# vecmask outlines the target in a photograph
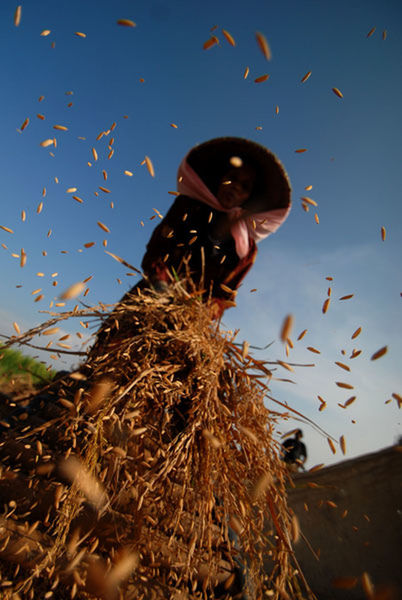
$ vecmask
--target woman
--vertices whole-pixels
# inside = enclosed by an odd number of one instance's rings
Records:
[[[193,148],[182,161],[178,171],[178,187],[179,195],[165,217],[152,234],[142,264],[144,274],[148,282],[158,290],[173,280],[173,273],[179,276],[189,274],[194,283],[205,290],[204,297],[211,299],[215,317],[220,317],[226,308],[235,304],[233,300],[237,289],[254,262],[257,254],[256,243],[278,229],[290,212],[290,185],[283,167],[272,153],[258,144],[241,138],[226,137],[214,139]]]
[[[96,342],[90,352],[90,360],[105,351],[105,344],[109,347],[119,343],[118,325],[115,318],[120,306],[130,304],[130,299],[142,289],[149,288],[162,293],[175,278],[180,278],[202,289],[203,298],[210,304],[212,318],[220,318],[226,309],[235,305],[234,299],[238,288],[254,262],[257,254],[256,243],[276,231],[287,217],[290,210],[290,185],[285,171],[275,156],[267,149],[257,143],[241,138],[225,137],[211,140],[195,147],[186,155],[178,169],[178,188],[179,194],[167,214],[153,232],[141,264],[144,278],[126,293],[115,310],[98,331]]]

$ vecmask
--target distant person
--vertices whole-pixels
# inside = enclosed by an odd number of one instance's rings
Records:
[[[301,440],[303,433],[301,429],[296,430],[293,438],[289,438],[284,441],[281,447],[282,453],[282,459],[287,465],[291,471],[297,472],[299,468],[304,469],[304,465],[307,459],[307,452],[305,444]]]

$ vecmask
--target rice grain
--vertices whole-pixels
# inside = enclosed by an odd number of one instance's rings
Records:
[[[309,71],[302,77],[301,82],[302,83],[303,83],[308,80],[312,73],[312,71]]]
[[[155,175],[153,164],[151,160],[148,156],[145,156],[145,163],[147,167],[149,173],[153,178]]]
[[[269,74],[265,74],[263,75],[258,77],[253,81],[256,83],[260,83],[264,82],[268,80],[270,76]]]
[[[294,320],[293,315],[289,314],[284,319],[280,333],[280,338],[282,342],[287,342],[287,341],[290,337],[293,326]]]
[[[21,19],[22,6],[20,4],[16,9],[14,15],[14,24],[17,28],[20,25]]]
[[[133,21],[129,19],[119,19],[118,21],[117,19],[117,24],[121,26],[130,27],[136,27],[136,23]]]
[[[342,93],[338,88],[334,87],[335,88],[332,88],[333,93],[340,98],[343,98],[343,94]]]
[[[385,355],[387,352],[388,348],[386,345],[378,350],[372,355],[370,360],[376,360],[381,357]]]
[[[236,43],[234,39],[230,33],[227,30],[223,29],[222,28],[222,32],[225,38],[232,47],[236,46]]]
[[[110,229],[103,223],[99,221],[98,220],[97,224],[101,229],[107,233],[110,233]]]
[[[69,300],[74,298],[81,294],[85,287],[85,283],[81,281],[80,281],[73,284],[68,288],[60,295],[60,299],[63,300]]]
[[[271,60],[272,56],[271,50],[267,40],[265,36],[261,33],[260,32],[256,32],[256,40],[259,47],[262,53],[267,60]]]

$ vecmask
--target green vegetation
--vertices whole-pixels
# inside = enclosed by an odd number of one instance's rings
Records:
[[[0,345],[0,382],[6,380],[16,379],[20,382],[33,385],[42,384],[52,379],[55,373],[53,370],[47,370],[46,366],[34,358],[25,355],[20,351],[12,349],[2,349]]]

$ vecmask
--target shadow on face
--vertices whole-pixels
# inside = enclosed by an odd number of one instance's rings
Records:
[[[222,178],[219,184],[216,196],[224,208],[228,209],[242,206],[250,197],[252,193],[256,177],[256,171],[252,166],[243,164],[242,166],[236,167],[231,167]]]

